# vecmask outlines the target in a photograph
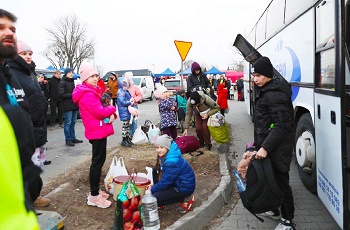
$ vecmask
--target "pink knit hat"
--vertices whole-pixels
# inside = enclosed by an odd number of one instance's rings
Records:
[[[30,46],[29,46],[25,43],[22,41],[18,40],[17,43],[18,54],[22,53],[20,52],[26,52],[24,51],[28,52],[32,52],[33,54],[33,51]]]
[[[87,63],[83,63],[82,65],[81,63],[80,70],[80,78],[82,82],[83,82],[89,78],[90,77],[94,75],[98,75],[98,72],[96,71],[94,67]]]

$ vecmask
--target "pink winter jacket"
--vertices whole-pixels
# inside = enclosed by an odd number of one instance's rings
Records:
[[[130,93],[132,97],[136,102],[137,103],[139,103],[142,98],[142,94],[138,86],[134,84],[132,84],[128,89],[128,90]]]
[[[104,118],[108,118],[117,111],[115,106],[109,106],[103,107],[101,102],[99,93],[98,89],[84,82],[84,83],[77,85],[73,92],[72,97],[73,101],[78,105],[85,130],[85,136],[88,140],[92,140],[105,138],[115,133],[114,132],[113,125],[109,123],[104,123],[103,120]]]

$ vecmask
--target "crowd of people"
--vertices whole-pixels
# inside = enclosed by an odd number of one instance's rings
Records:
[[[80,66],[80,76],[81,84],[75,84],[73,78],[73,69],[67,67],[61,80],[60,72],[56,71],[53,78],[47,83],[42,76],[36,77],[35,64],[32,59],[33,49],[23,41],[17,41],[15,22],[17,18],[10,12],[0,9],[0,72],[0,116],[1,132],[5,132],[4,139],[0,145],[7,153],[1,163],[0,172],[10,177],[1,179],[4,188],[0,194],[8,199],[2,199],[2,209],[6,210],[3,214],[1,225],[3,229],[24,229],[21,223],[26,223],[26,229],[39,229],[33,207],[48,206],[50,199],[39,197],[43,183],[40,174],[44,166],[51,163],[46,158],[47,127],[46,116],[49,102],[51,106],[51,127],[55,124],[57,114],[58,125],[62,126],[66,145],[72,147],[84,141],[77,139],[75,132],[75,125],[79,111],[84,125],[84,133],[92,148],[92,156],[89,175],[90,191],[87,198],[87,205],[105,208],[111,207],[108,194],[100,189],[101,171],[106,159],[107,137],[114,134],[113,122],[118,118],[123,122],[121,146],[132,147],[132,137],[137,127],[138,103],[142,98],[142,94],[132,80],[133,72],[126,72],[121,83],[117,75],[112,72],[106,87],[95,68],[86,62]],[[190,164],[182,157],[180,149],[174,141],[177,137],[177,112],[181,107],[184,118],[184,130],[183,135],[187,135],[192,116],[194,116],[196,134],[202,147],[210,151],[212,147],[210,133],[207,125],[208,117],[220,111],[224,116],[227,111],[231,85],[224,77],[220,78],[217,87],[217,96],[209,78],[203,73],[200,65],[195,61],[192,65],[192,72],[187,79],[187,92],[182,90],[175,97],[163,86],[159,86],[157,90],[161,134],[156,141],[155,146],[157,161],[153,173],[154,184],[147,186],[157,198],[159,207],[173,203],[183,202],[188,197],[192,196],[183,206],[187,212],[194,200],[193,193],[196,186],[195,174]],[[293,110],[290,100],[291,90],[287,82],[273,76],[273,68],[268,57],[262,57],[254,65],[253,79],[258,88],[256,104],[254,131],[254,140],[257,160],[269,156],[273,164],[277,181],[284,195],[284,200],[280,210],[273,210],[263,214],[274,218],[281,215],[281,221],[277,229],[294,229],[294,204],[292,191],[289,184],[289,168],[292,156],[294,131]],[[272,131],[264,126],[274,124]],[[270,130],[263,133],[258,130]],[[11,169],[4,164],[12,165]]]

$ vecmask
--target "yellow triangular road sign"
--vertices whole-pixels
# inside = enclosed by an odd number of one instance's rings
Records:
[[[192,45],[192,42],[181,41],[175,40],[174,42],[182,60],[183,61],[185,60],[188,53]]]

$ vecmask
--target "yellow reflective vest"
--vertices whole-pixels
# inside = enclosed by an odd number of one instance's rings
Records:
[[[25,194],[21,167],[20,158],[16,137],[11,124],[4,110],[0,106],[0,148],[1,152],[0,169],[0,183],[1,187],[0,192],[0,229],[13,230],[40,230],[36,215],[32,210],[28,211],[25,206]]]

